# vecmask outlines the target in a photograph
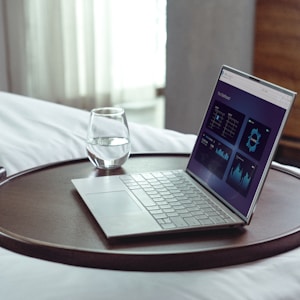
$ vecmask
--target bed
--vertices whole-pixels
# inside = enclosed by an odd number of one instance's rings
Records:
[[[122,271],[86,268],[68,265],[47,261],[25,256],[0,247],[0,283],[1,299],[141,299],[276,299],[299,299],[300,293],[300,247],[276,256],[245,264],[226,267],[203,270],[172,272],[144,272]],[[55,162],[86,157],[84,145],[89,112],[22,96],[1,92],[0,97],[1,108],[0,113],[1,140],[0,155],[0,166],[4,166],[8,177],[25,170]],[[143,153],[153,152],[166,153],[172,152],[187,153],[191,152],[196,136],[164,129],[160,129],[129,122],[132,144],[132,152]],[[300,174],[300,169],[279,165],[286,170]]]

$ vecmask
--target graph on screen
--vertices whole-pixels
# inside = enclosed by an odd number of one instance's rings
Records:
[[[227,183],[240,193],[245,196],[245,194],[246,196],[248,191],[255,173],[256,167],[256,165],[245,157],[238,153],[237,153],[235,157],[231,166],[230,171],[227,178]]]

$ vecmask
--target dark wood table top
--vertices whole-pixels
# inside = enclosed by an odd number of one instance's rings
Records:
[[[185,168],[188,159],[188,155],[133,155],[121,169],[112,171],[95,170],[88,160],[77,160],[45,166],[9,178],[0,184],[0,246],[25,255],[68,264],[98,268],[153,271],[188,270],[218,267],[247,262],[275,255],[292,249],[300,245],[300,235],[299,226],[300,220],[299,197],[300,191],[299,178],[271,169],[250,225],[242,229],[223,230],[175,235],[128,239],[116,242],[108,242],[94,219],[71,183],[71,179],[76,178],[168,169]]]

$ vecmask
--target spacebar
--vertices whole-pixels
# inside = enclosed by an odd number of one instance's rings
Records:
[[[136,190],[131,190],[131,191],[140,201],[143,205],[147,207],[150,206],[154,206],[155,204],[155,203],[147,194],[144,190],[140,189],[134,189]]]

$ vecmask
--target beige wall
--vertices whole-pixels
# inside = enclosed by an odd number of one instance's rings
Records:
[[[167,11],[167,63],[166,86],[166,127],[188,133],[197,133],[219,70],[223,63],[250,73],[252,69],[253,29],[253,23],[255,7],[255,0],[168,0]]]

